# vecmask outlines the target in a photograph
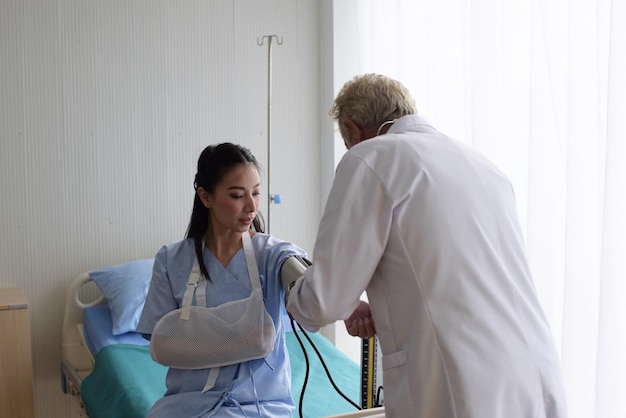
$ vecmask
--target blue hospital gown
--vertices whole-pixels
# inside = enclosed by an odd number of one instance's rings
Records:
[[[284,294],[280,278],[280,268],[285,260],[294,255],[307,256],[302,249],[290,243],[266,234],[256,233],[252,239],[267,311],[272,318],[276,329],[276,340],[273,352],[265,358],[222,367],[214,387],[205,393],[201,393],[209,375],[209,369],[194,370],[168,369],[166,381],[167,392],[155,403],[148,417],[229,417],[258,416],[291,417],[295,408],[291,393],[291,370],[285,340],[285,330],[281,319]],[[180,307],[195,257],[194,243],[191,238],[179,242],[163,246],[156,255],[152,280],[137,331],[143,334],[151,334],[156,322],[165,314]],[[252,287],[249,277],[243,248],[238,251],[226,268],[205,246],[203,255],[211,280],[206,287],[206,306],[211,307],[250,296]]]

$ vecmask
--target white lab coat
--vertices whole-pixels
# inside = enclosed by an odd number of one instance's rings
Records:
[[[399,119],[386,134],[360,143],[349,150],[340,162],[320,225],[314,249],[313,265],[291,290],[287,309],[301,325],[313,329],[348,317],[358,305],[361,294],[366,290],[381,346],[386,417],[391,418],[421,417],[426,418],[563,418],[567,415],[559,363],[550,330],[537,299],[525,255],[523,239],[519,228],[512,186],[502,173],[478,153],[438,132],[420,117],[413,115]]]

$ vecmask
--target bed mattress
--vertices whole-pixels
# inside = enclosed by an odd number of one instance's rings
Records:
[[[109,345],[118,344],[134,345],[145,346],[149,345],[149,341],[145,340],[139,333],[131,332],[115,336],[111,334],[112,324],[112,318],[110,310],[107,305],[85,308],[83,312],[83,329],[85,341],[89,349],[94,357],[105,347]]]

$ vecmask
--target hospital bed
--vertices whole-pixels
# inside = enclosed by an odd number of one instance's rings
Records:
[[[149,353],[149,343],[134,331],[141,312],[151,277],[153,259],[142,259],[81,274],[71,281],[67,291],[62,340],[61,378],[63,391],[75,400],[81,416],[93,418],[106,417],[143,418],[152,406],[164,393],[167,368],[153,361]],[[336,392],[308,339],[300,338],[306,348],[306,357],[290,324],[286,319],[286,337],[292,370],[292,392],[296,407],[295,417],[299,417],[299,403],[306,372],[306,358],[310,364],[306,388],[302,402],[302,415],[306,418],[315,418],[356,412],[345,417],[370,416],[378,418],[385,415],[372,415],[372,410],[359,411]],[[360,367],[318,333],[308,333],[309,337],[323,358],[336,386],[355,403],[359,403],[362,377]]]

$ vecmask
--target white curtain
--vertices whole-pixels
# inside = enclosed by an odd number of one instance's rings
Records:
[[[354,14],[359,30],[357,47],[360,73],[379,72],[402,81],[414,94],[420,113],[442,132],[466,142],[490,157],[513,181],[537,292],[549,319],[562,360],[570,418],[626,418],[626,0],[358,0]]]

